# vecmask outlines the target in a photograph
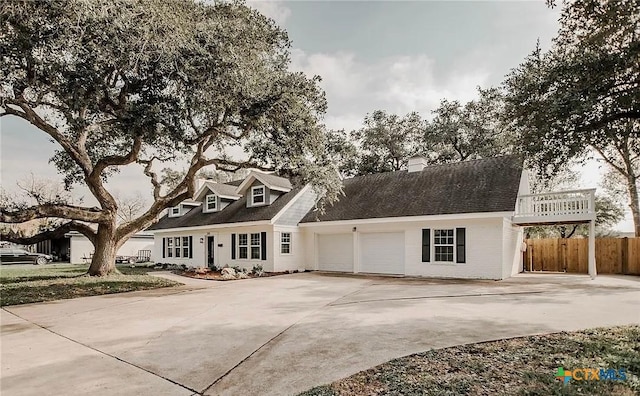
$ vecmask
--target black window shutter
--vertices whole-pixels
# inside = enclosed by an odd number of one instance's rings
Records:
[[[162,238],[162,258],[165,258],[166,244],[166,239],[168,238]]]
[[[261,260],[266,260],[267,258],[267,249],[266,232],[261,232]]]
[[[430,262],[430,229],[422,229],[422,262]]]
[[[231,255],[231,259],[234,260],[236,259],[236,234],[231,234],[231,251],[232,249]]]
[[[193,258],[193,236],[189,236],[189,258]]]
[[[465,263],[466,261],[465,245],[466,233],[466,228],[456,228],[456,263]]]

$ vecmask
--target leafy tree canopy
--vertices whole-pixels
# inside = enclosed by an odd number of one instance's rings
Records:
[[[403,117],[378,110],[365,117],[363,128],[353,132],[353,136],[357,140],[362,152],[358,164],[357,174],[365,174],[394,171],[399,170],[406,167],[407,161],[410,157],[419,153],[421,140],[424,129],[424,122],[418,114],[414,112],[408,114]]]
[[[577,0],[564,2],[560,22],[560,29],[550,51],[544,52],[538,47],[526,58],[524,62],[510,73],[504,83],[506,115],[518,132],[522,150],[532,159],[531,163],[547,174],[553,174],[569,160],[575,158],[585,158],[593,150],[610,166],[623,176],[630,199],[636,230],[636,235],[640,236],[640,206],[638,202],[638,178],[640,174],[640,2],[633,0],[606,1],[588,0]]]
[[[43,0],[39,1],[11,1],[0,3],[0,116],[19,116],[50,136],[61,147],[51,161],[64,176],[67,186],[84,183],[100,203],[99,208],[53,203],[15,210],[3,206],[0,221],[17,223],[37,218],[54,217],[69,220],[66,226],[84,233],[96,246],[90,274],[103,274],[114,270],[112,259],[116,249],[127,237],[153,223],[162,209],[176,204],[194,193],[194,176],[205,165],[232,171],[245,166],[296,175],[298,182],[310,181],[331,200],[335,198],[339,188],[337,175],[325,152],[325,137],[318,122],[326,108],[324,92],[318,86],[319,78],[289,71],[290,43],[286,33],[271,20],[239,2],[217,2],[212,5],[194,1],[117,0],[106,2],[95,0]],[[116,226],[117,201],[104,183],[120,166],[139,163],[149,178],[154,200],[149,209],[132,221]],[[178,160],[188,161],[189,167],[183,178],[172,188],[163,188],[154,166]],[[243,156],[231,157],[232,149],[245,152]]]
[[[406,168],[409,158],[416,155],[424,156],[429,163],[448,163],[507,154],[513,151],[514,140],[509,128],[504,128],[502,95],[498,89],[478,89],[478,98],[463,104],[457,101],[442,100],[439,107],[433,111],[434,118],[430,121],[421,117],[416,111],[402,116],[379,110],[365,116],[362,128],[351,132],[331,131],[331,151],[339,155],[340,159],[336,159],[342,174],[347,176],[394,171]]]
[[[439,163],[452,162],[496,156],[511,153],[513,142],[509,129],[505,128],[502,118],[503,114],[503,102],[501,93],[497,88],[485,89],[479,89],[477,99],[468,102],[464,105],[457,101],[442,100],[439,107],[433,111],[434,118],[428,125],[425,132],[423,151],[432,153],[433,160]]]

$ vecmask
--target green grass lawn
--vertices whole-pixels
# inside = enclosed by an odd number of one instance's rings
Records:
[[[0,267],[0,305],[4,306],[99,295],[158,288],[179,285],[179,283],[160,278],[147,275],[153,268],[139,266],[132,268],[128,265],[117,266],[121,273],[102,277],[90,277],[85,275],[89,265],[55,264],[41,266],[25,266],[13,267],[6,265]]]
[[[526,337],[461,346],[425,352],[396,359],[328,385],[317,387],[301,394],[306,396],[367,395],[617,395],[640,395],[640,326],[609,327],[576,332]],[[599,380],[583,381],[571,380],[567,385],[555,379],[555,375],[559,366],[569,371],[580,368],[626,369],[626,381]]]

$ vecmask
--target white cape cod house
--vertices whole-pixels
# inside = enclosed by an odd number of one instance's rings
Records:
[[[249,268],[260,264],[267,273],[300,269],[354,273],[393,274],[414,276],[458,278],[502,279],[522,271],[523,226],[575,222],[593,223],[595,216],[592,190],[530,195],[527,175],[521,159],[514,155],[426,167],[424,159],[417,157],[410,160],[408,170],[355,177],[343,181],[344,197],[321,213],[315,211],[316,195],[310,186],[295,187],[285,178],[253,171],[243,180],[224,184],[206,181],[191,200],[174,208],[147,231],[154,233],[153,261],[194,266],[237,266]],[[593,248],[590,252],[590,274],[595,277],[595,256]],[[593,231],[589,240],[593,245]]]

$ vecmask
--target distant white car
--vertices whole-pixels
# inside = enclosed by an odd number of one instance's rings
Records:
[[[42,265],[52,261],[53,257],[52,256],[40,253],[35,253],[29,252],[23,249],[15,248],[0,248],[0,264],[17,264],[32,263],[38,265]]]

